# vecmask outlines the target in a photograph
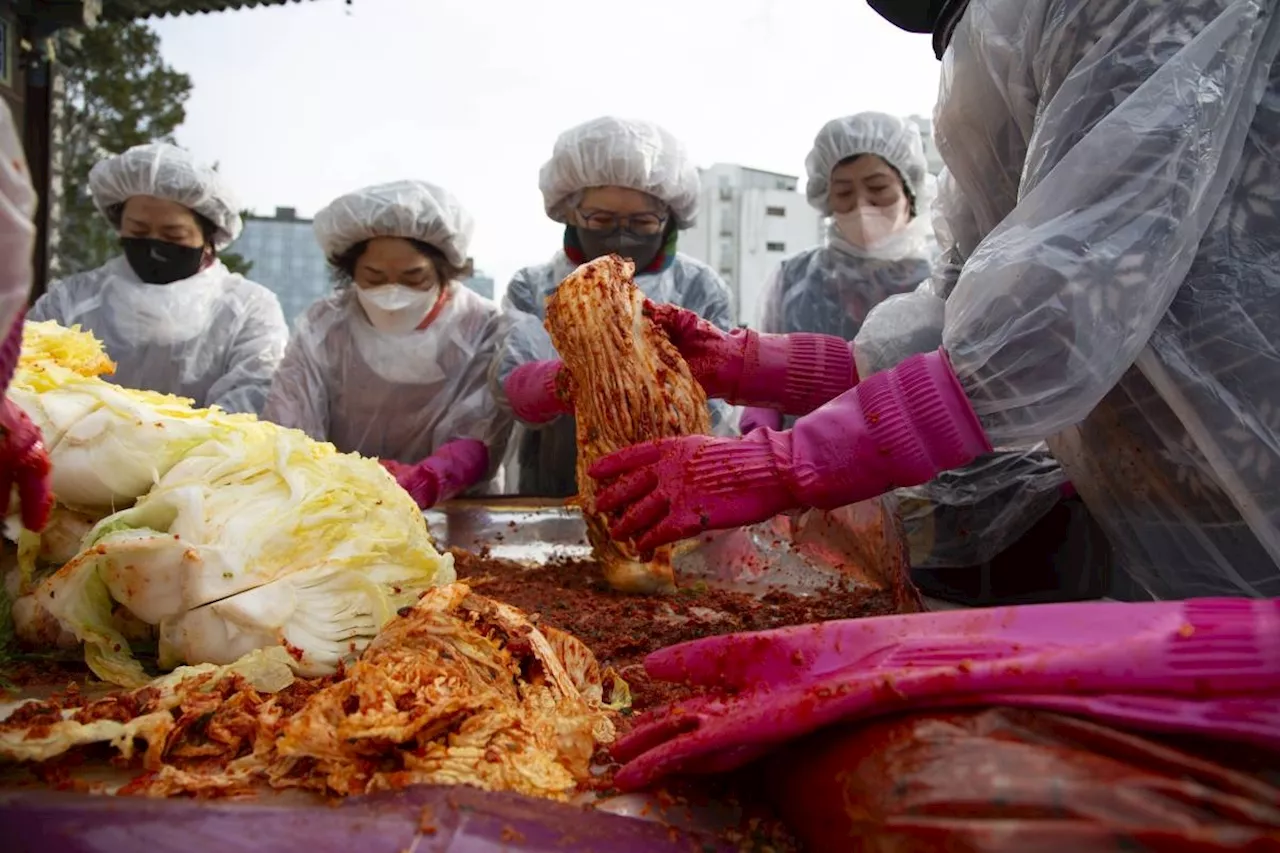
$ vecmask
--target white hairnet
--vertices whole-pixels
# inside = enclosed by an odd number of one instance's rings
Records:
[[[928,171],[922,138],[919,129],[913,124],[895,116],[874,112],[865,112],[829,121],[815,137],[814,146],[806,159],[807,180],[807,197],[810,205],[827,215],[831,215],[829,200],[831,171],[842,161],[863,154],[873,154],[882,158],[899,172],[911,197],[916,201],[916,214],[924,213],[921,202],[928,194],[927,179]]]
[[[32,249],[35,233],[33,219],[37,202],[11,113],[6,103],[0,100],[0,339],[8,332],[29,295],[32,277]]]
[[[615,186],[641,191],[655,197],[670,208],[678,227],[686,228],[695,223],[700,189],[698,174],[683,145],[668,131],[650,122],[604,117],[583,124],[565,132],[556,141],[551,159],[543,166],[540,175],[540,186],[547,215],[553,220],[568,224],[569,211],[564,203],[578,192],[594,187]]]
[[[441,251],[451,264],[460,267],[465,266],[475,221],[456,197],[442,187],[420,180],[403,180],[361,189],[338,198],[317,214],[314,221],[315,234],[327,258],[334,258],[360,242],[378,237],[396,237],[421,241]]]
[[[216,170],[196,162],[188,151],[166,143],[152,143],[135,147],[101,161],[92,168],[89,179],[91,191],[96,207],[117,228],[120,224],[120,211],[116,208],[135,196],[146,195],[171,201],[194,211],[211,221],[216,228],[214,247],[219,250],[224,249],[238,237],[243,225],[239,212],[239,204]]]

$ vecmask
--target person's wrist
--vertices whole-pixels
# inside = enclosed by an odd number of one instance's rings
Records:
[[[408,481],[406,489],[419,505],[424,508],[434,505],[440,500],[441,476],[432,468],[429,460],[414,467],[411,473],[406,477]]]
[[[786,436],[789,450],[785,472],[791,488],[805,504],[829,509],[879,496],[897,488],[919,485],[946,471],[965,466],[992,448],[944,353],[940,351],[916,356],[864,380],[832,404],[799,421]]]
[[[804,333],[785,335],[760,334],[751,332],[744,339],[741,373],[732,402],[742,405],[775,406],[787,414],[804,415],[844,393],[858,381],[850,344],[835,336]]]
[[[784,481],[781,466],[786,464],[788,447],[783,433],[761,431],[744,437],[732,439],[711,439],[693,459],[686,482],[699,493],[720,493],[727,497],[732,496],[736,505],[753,508],[747,515],[756,516],[762,513],[768,516],[799,506],[800,502]]]
[[[903,486],[915,485],[933,478],[940,472],[963,467],[981,455],[992,452],[993,448],[943,349],[905,360],[894,372],[902,398],[901,418],[888,418],[883,425],[875,424],[872,428],[888,442],[902,442],[901,447],[917,441],[925,454],[918,472],[923,478]]]
[[[704,345],[700,354],[694,354],[689,361],[691,369],[709,397],[732,402],[736,396],[743,372],[745,353],[748,341],[755,333],[745,329],[738,329],[728,333],[718,333],[722,336]],[[700,364],[709,364],[709,369],[699,369]]]
[[[572,410],[561,397],[559,390],[559,374],[564,364],[557,359],[523,364],[516,368],[507,379],[504,387],[513,412],[522,421],[536,425],[545,424]]]

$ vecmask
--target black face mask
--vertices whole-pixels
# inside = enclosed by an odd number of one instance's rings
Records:
[[[151,284],[168,284],[189,278],[199,272],[204,256],[204,248],[183,246],[155,239],[126,237],[120,241],[129,264],[142,281]]]
[[[667,236],[662,231],[652,235],[640,235],[620,229],[612,231],[600,231],[584,228],[575,228],[577,240],[586,258],[592,260],[612,254],[616,254],[634,262],[637,271],[641,271],[651,265],[661,250]]]

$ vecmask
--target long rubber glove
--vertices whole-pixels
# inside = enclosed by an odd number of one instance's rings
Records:
[[[508,376],[504,384],[504,389],[516,417],[526,423],[534,425],[545,424],[564,414],[572,414],[573,408],[568,375],[559,359],[522,364]]]
[[[53,497],[50,484],[51,464],[39,429],[15,403],[6,398],[0,403],[0,517],[8,516],[11,494],[15,485],[18,491],[22,524],[26,529],[38,532],[46,525],[52,507]],[[6,392],[20,356],[25,312],[21,312],[15,320],[0,350],[0,393]]]
[[[407,465],[390,460],[383,460],[383,464],[422,509],[427,509],[464,491],[482,480],[489,469],[489,454],[487,446],[483,442],[473,439],[460,439],[445,444],[426,459],[414,465]]]
[[[759,523],[787,510],[810,507],[832,509],[930,480],[942,471],[962,467],[992,449],[943,351],[911,357],[892,369],[874,375],[812,414],[799,420],[791,431],[758,430],[742,438],[685,437],[656,441],[624,449],[597,461],[589,473],[603,484],[595,500],[597,510],[613,517],[610,533],[619,540],[633,540],[642,553],[708,531]]]
[[[784,335],[762,334],[745,328],[726,333],[693,312],[671,305],[645,301],[645,312],[667,335],[689,365],[694,376],[710,396],[738,405],[771,408],[789,415],[805,415],[851,388],[858,382],[852,349],[848,342],[836,336],[805,333]]]

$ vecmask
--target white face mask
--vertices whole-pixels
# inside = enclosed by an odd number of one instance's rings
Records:
[[[416,329],[433,307],[439,295],[439,288],[420,290],[400,284],[387,284],[366,288],[357,286],[357,297],[372,325],[380,331],[395,334],[405,334]]]
[[[905,198],[891,207],[880,207],[872,205],[864,205],[845,213],[833,213],[833,219],[840,234],[852,245],[865,249],[870,249],[907,227],[910,221],[910,206]]]

